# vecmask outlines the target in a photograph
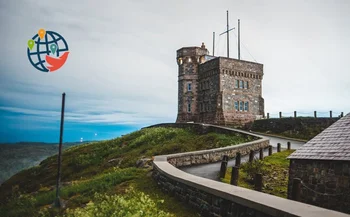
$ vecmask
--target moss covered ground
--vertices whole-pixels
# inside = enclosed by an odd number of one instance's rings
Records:
[[[127,190],[131,188],[148,196],[145,200],[154,200],[154,207],[150,210],[155,210],[154,216],[198,216],[193,210],[187,208],[175,199],[163,193],[157,188],[156,183],[152,180],[150,168],[136,168],[136,161],[142,158],[150,158],[157,155],[208,149],[227,146],[250,141],[254,138],[234,134],[232,135],[212,133],[199,135],[189,129],[167,128],[150,128],[137,131],[119,138],[72,147],[65,150],[62,157],[62,186],[60,194],[67,208],[59,210],[51,207],[55,197],[55,186],[57,163],[57,156],[50,157],[43,161],[37,166],[24,170],[13,176],[0,186],[0,212],[6,216],[60,216],[67,215],[66,209],[78,211],[71,216],[90,215],[84,208],[94,206],[98,209],[105,210],[107,214],[113,209],[110,204],[120,203],[125,205],[125,200],[121,198],[116,198],[112,195],[125,195]],[[108,198],[116,201],[109,203],[101,202],[101,198]],[[134,200],[127,197],[127,201]],[[140,214],[136,216],[146,216]]]
[[[285,158],[295,151],[293,150],[286,150],[266,157],[261,161],[255,158],[255,161],[260,161],[253,164],[256,165],[261,165],[261,169],[263,176],[263,187],[262,192],[281,197],[287,198],[288,182],[289,160]],[[239,175],[238,186],[250,189],[254,189],[254,181],[252,175],[249,175],[254,173],[254,166],[249,167],[248,163],[244,163],[246,164],[242,164],[239,170]],[[225,177],[222,181],[226,183],[230,183],[231,178],[232,168],[228,168],[226,172]]]

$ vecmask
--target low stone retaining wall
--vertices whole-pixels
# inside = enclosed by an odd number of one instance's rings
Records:
[[[268,140],[260,136],[260,139],[252,142],[218,149],[159,156],[154,157],[153,164],[153,177],[161,189],[188,205],[194,208],[203,216],[244,217],[248,216],[255,217],[294,217],[298,216],[313,217],[349,217],[349,215],[282,198],[243,188],[211,180],[186,173],[173,166],[181,166],[213,162],[221,160],[222,155],[227,154],[233,157],[238,150],[243,154],[242,152],[251,150],[251,148],[260,148],[268,145]],[[218,127],[211,125],[191,124],[191,126],[202,132],[211,128],[219,131],[228,130],[232,133],[245,133],[245,132],[222,127]],[[179,124],[165,124],[161,125],[155,125],[150,127],[167,127],[174,127]],[[249,133],[245,134],[249,136],[259,137],[259,136]],[[180,124],[187,128],[189,124]]]
[[[235,157],[237,152],[240,152],[242,156],[249,154],[250,150],[256,151],[262,148],[267,148],[269,145],[269,140],[266,138],[239,130],[217,126],[205,124],[183,123],[178,124],[171,123],[159,124],[148,127],[162,127],[189,128],[195,131],[199,134],[204,134],[212,132],[230,134],[238,134],[245,137],[250,137],[258,140],[237,145],[207,150],[196,151],[190,152],[167,155],[167,159],[169,163],[176,167],[188,166],[192,165],[210,163],[216,162],[221,160],[224,154],[230,157]]]

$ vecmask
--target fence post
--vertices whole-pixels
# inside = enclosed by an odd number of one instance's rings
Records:
[[[241,154],[239,151],[236,155],[235,164],[235,166],[239,167],[241,163]]]
[[[238,185],[239,173],[239,167],[235,166],[233,167],[232,168],[231,179],[230,184],[233,185],[237,186]]]
[[[269,113],[267,113],[267,119],[269,119]]]
[[[252,162],[254,159],[254,152],[255,151],[251,150],[249,156],[249,162]]]
[[[282,118],[282,112],[279,112],[279,118]]]
[[[270,157],[272,154],[272,145],[269,145],[268,149],[268,153]]]
[[[281,144],[279,143],[277,143],[277,152],[281,152]]]
[[[342,111],[340,117],[343,117],[343,113]]]
[[[332,111],[330,111],[330,118],[332,118]]]
[[[314,111],[314,118],[317,118],[317,111]]]
[[[220,171],[220,178],[225,178],[225,175],[227,167],[227,162],[223,161],[222,160]]]
[[[262,160],[263,160],[264,156],[264,152],[263,148],[260,148],[259,153],[259,159]]]
[[[292,198],[291,199],[296,201],[300,201],[301,184],[301,179],[298,178],[294,178],[292,184],[292,196],[291,194]]]
[[[255,175],[255,180],[254,178],[255,184],[254,188],[256,191],[260,191],[261,193],[262,189],[262,174],[259,173]]]
[[[226,155],[224,155],[222,161],[220,171],[220,178],[225,178],[226,171],[227,167],[228,156]]]
[[[294,111],[294,118],[298,117],[297,116],[297,111]]]
[[[287,144],[287,149],[290,150],[291,148],[291,142],[288,141]]]

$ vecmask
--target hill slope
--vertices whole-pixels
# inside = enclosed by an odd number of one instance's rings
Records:
[[[62,179],[61,198],[65,200],[67,210],[58,210],[50,207],[55,197],[54,187],[56,178],[57,156],[52,156],[41,162],[39,166],[33,167],[16,174],[0,186],[0,213],[5,213],[6,216],[40,216],[39,211],[49,216],[58,215],[66,215],[79,216],[79,212],[85,214],[82,216],[95,216],[92,212],[100,206],[107,206],[103,210],[115,211],[117,205],[126,205],[125,201],[136,201],[132,207],[136,207],[137,213],[137,198],[146,197],[147,204],[154,204],[150,208],[138,208],[144,210],[154,210],[146,216],[164,216],[168,215],[185,216],[196,216],[193,212],[158,190],[156,184],[150,176],[150,168],[146,159],[143,167],[136,167],[136,163],[141,164],[138,160],[158,155],[214,148],[237,144],[244,142],[251,141],[251,137],[245,137],[239,134],[231,135],[212,133],[199,135],[189,129],[167,128],[148,128],[111,140],[72,147],[64,150],[62,160]],[[122,210],[128,210],[130,207],[123,207]],[[139,201],[142,207],[145,202]],[[130,190],[128,194],[124,194],[126,190]],[[147,196],[141,196],[144,192]]]

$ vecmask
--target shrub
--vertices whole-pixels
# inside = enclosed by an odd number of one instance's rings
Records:
[[[266,169],[264,167],[264,162],[260,160],[256,159],[255,158],[252,162],[248,162],[241,165],[242,170],[247,174],[247,178],[251,181],[253,182],[254,180],[255,174],[260,173],[264,175],[266,173]]]
[[[67,209],[66,217],[97,217],[101,216],[122,217],[141,217],[145,216],[150,217],[162,217],[171,216],[170,214],[158,209],[157,204],[165,201],[159,201],[155,202],[147,195],[142,192],[138,192],[133,190],[134,189],[129,189],[126,195],[119,195],[95,194],[94,198],[94,202],[89,202],[85,208],[79,208],[72,210]]]

